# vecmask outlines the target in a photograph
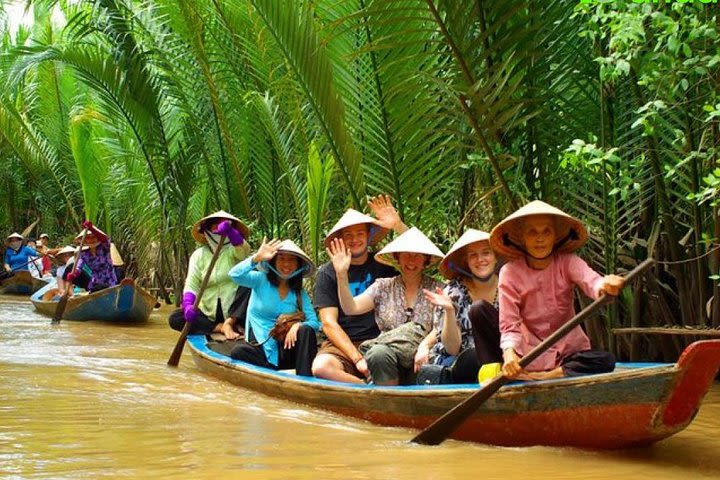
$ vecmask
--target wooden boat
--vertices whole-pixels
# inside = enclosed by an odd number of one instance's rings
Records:
[[[79,321],[96,320],[114,322],[138,322],[147,320],[156,303],[156,298],[142,288],[136,285],[133,279],[125,279],[118,285],[89,294],[79,294],[69,298],[62,318],[66,320],[74,320]],[[30,296],[31,300],[38,312],[53,317],[58,302],[51,299],[57,294],[56,282],[54,282]]]
[[[684,352],[676,364],[641,363],[620,363],[614,373],[532,382],[516,382],[506,385],[491,398],[453,434],[452,438],[502,446],[566,446],[599,449],[614,449],[649,445],[684,429],[693,419],[720,366],[720,339],[694,342]],[[382,425],[422,429],[477,390],[478,384],[386,387],[349,384],[298,376],[290,373],[262,368],[232,359],[209,349],[204,335],[191,335],[188,340],[194,361],[201,370],[238,385],[261,393],[328,410]]]
[[[10,277],[0,281],[0,294],[8,294],[29,295],[48,285],[48,280],[36,278],[31,275],[29,271],[17,271]]]

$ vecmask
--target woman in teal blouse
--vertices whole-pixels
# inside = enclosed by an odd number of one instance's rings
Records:
[[[307,255],[290,240],[281,241],[275,240],[268,242],[264,239],[262,244],[256,253],[231,269],[229,275],[235,283],[250,288],[252,292],[250,298],[247,312],[245,334],[247,342],[242,342],[235,346],[231,352],[233,358],[264,367],[274,369],[295,368],[298,375],[311,376],[311,365],[317,351],[316,331],[321,327],[309,296],[302,286],[302,278],[313,273],[315,266]],[[298,311],[300,306],[305,321],[296,323],[289,330],[282,344],[268,335],[281,314],[291,314]]]

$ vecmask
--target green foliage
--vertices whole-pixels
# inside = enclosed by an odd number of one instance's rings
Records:
[[[323,234],[347,207],[363,209],[367,195],[390,193],[407,224],[418,226],[446,250],[467,226],[488,230],[518,204],[540,197],[585,220],[592,235],[582,253],[596,269],[607,272],[628,269],[647,256],[678,263],[702,255],[718,243],[720,116],[720,43],[717,7],[700,3],[577,2],[571,9],[565,1],[344,0],[251,0],[224,2],[217,0],[86,0],[79,2],[27,2],[35,8],[35,24],[12,37],[5,28],[0,49],[0,155],[7,174],[0,178],[0,225],[19,230],[41,215],[42,229],[72,237],[84,215],[112,233],[134,276],[180,289],[193,243],[187,231],[196,219],[221,207],[242,217],[250,226],[253,245],[265,235],[293,238],[321,262]],[[607,326],[657,324],[720,324],[720,311],[707,318],[702,307],[719,290],[710,277],[720,271],[720,257],[708,256],[692,262],[657,267],[655,279],[626,297],[620,310],[609,313]],[[595,343],[612,343],[612,335],[604,328],[591,331]],[[637,305],[651,305],[652,316],[639,317]],[[621,354],[631,348],[622,343],[616,347]]]

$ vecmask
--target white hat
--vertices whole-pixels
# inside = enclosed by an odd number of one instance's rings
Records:
[[[55,254],[56,257],[64,254],[73,254],[76,252],[76,248],[72,246],[65,246]]]
[[[581,221],[556,208],[542,201],[537,200],[529,203],[504,219],[492,230],[490,240],[491,246],[496,253],[509,260],[515,259],[523,256],[522,224],[527,217],[539,215],[548,215],[554,217],[556,224],[556,244],[555,251],[568,253],[577,250],[585,244],[588,234],[586,229]]]
[[[489,242],[490,234],[483,231],[472,229],[468,229],[453,245],[450,250],[441,261],[439,268],[440,273],[447,279],[454,279],[462,274],[457,269],[467,272],[469,271],[465,253],[465,248],[474,243],[485,242]]]
[[[389,230],[383,227],[378,226],[375,219],[356,210],[352,209],[348,209],[332,228],[325,238],[324,243],[325,247],[328,248],[332,240],[340,236],[342,230],[348,227],[358,225],[367,225],[371,228],[368,240],[368,247],[375,245],[386,236]]]
[[[393,254],[405,252],[408,253],[418,253],[426,255],[430,257],[429,265],[440,262],[444,256],[443,252],[418,229],[416,227],[412,227],[388,244],[380,251],[375,255],[375,259],[379,262],[398,268],[398,264]]]
[[[310,257],[291,240],[287,239],[287,240],[282,241],[278,248],[277,252],[282,252],[292,254],[296,256],[304,263],[307,268],[302,275],[305,276],[311,276],[314,272],[316,267]]]
[[[232,221],[234,225],[246,239],[249,235],[249,229],[240,219],[222,210],[220,210],[202,218],[195,223],[192,228],[192,235],[198,243],[206,244],[207,240],[202,229],[205,222],[212,219],[224,220],[228,220]]]

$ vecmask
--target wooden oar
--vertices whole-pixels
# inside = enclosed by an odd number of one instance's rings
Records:
[[[67,304],[70,290],[75,287],[70,281],[58,303],[51,323],[55,324],[59,323],[61,319]],[[79,257],[83,247],[86,236],[89,230],[84,227],[81,239],[74,256],[73,269],[72,267],[71,274],[76,272],[79,261]]]
[[[10,272],[7,273],[13,274],[23,267],[28,265],[31,263],[38,261],[43,257],[46,256],[38,252],[38,257],[32,260],[30,260],[14,268],[12,268]]]
[[[194,304],[194,308],[197,309],[202,297],[220,252],[223,248],[226,236],[222,235],[220,239],[218,245],[215,250],[199,291],[197,294]],[[190,327],[190,323],[186,321],[174,349],[167,363],[168,366],[177,367],[184,348]]]
[[[505,384],[511,380],[500,374],[479,390],[438,419],[413,438],[411,442],[428,445],[437,445],[441,443],[450,435],[488,399]],[[527,354],[520,359],[519,364],[524,368],[582,322],[600,306],[616,298],[604,294],[567,322]],[[629,284],[634,278],[653,264],[654,259],[647,259],[625,276],[625,285]]]
[[[32,231],[36,226],[39,223],[40,219],[38,218],[29,226],[24,229],[21,234],[24,237],[28,237]]]

